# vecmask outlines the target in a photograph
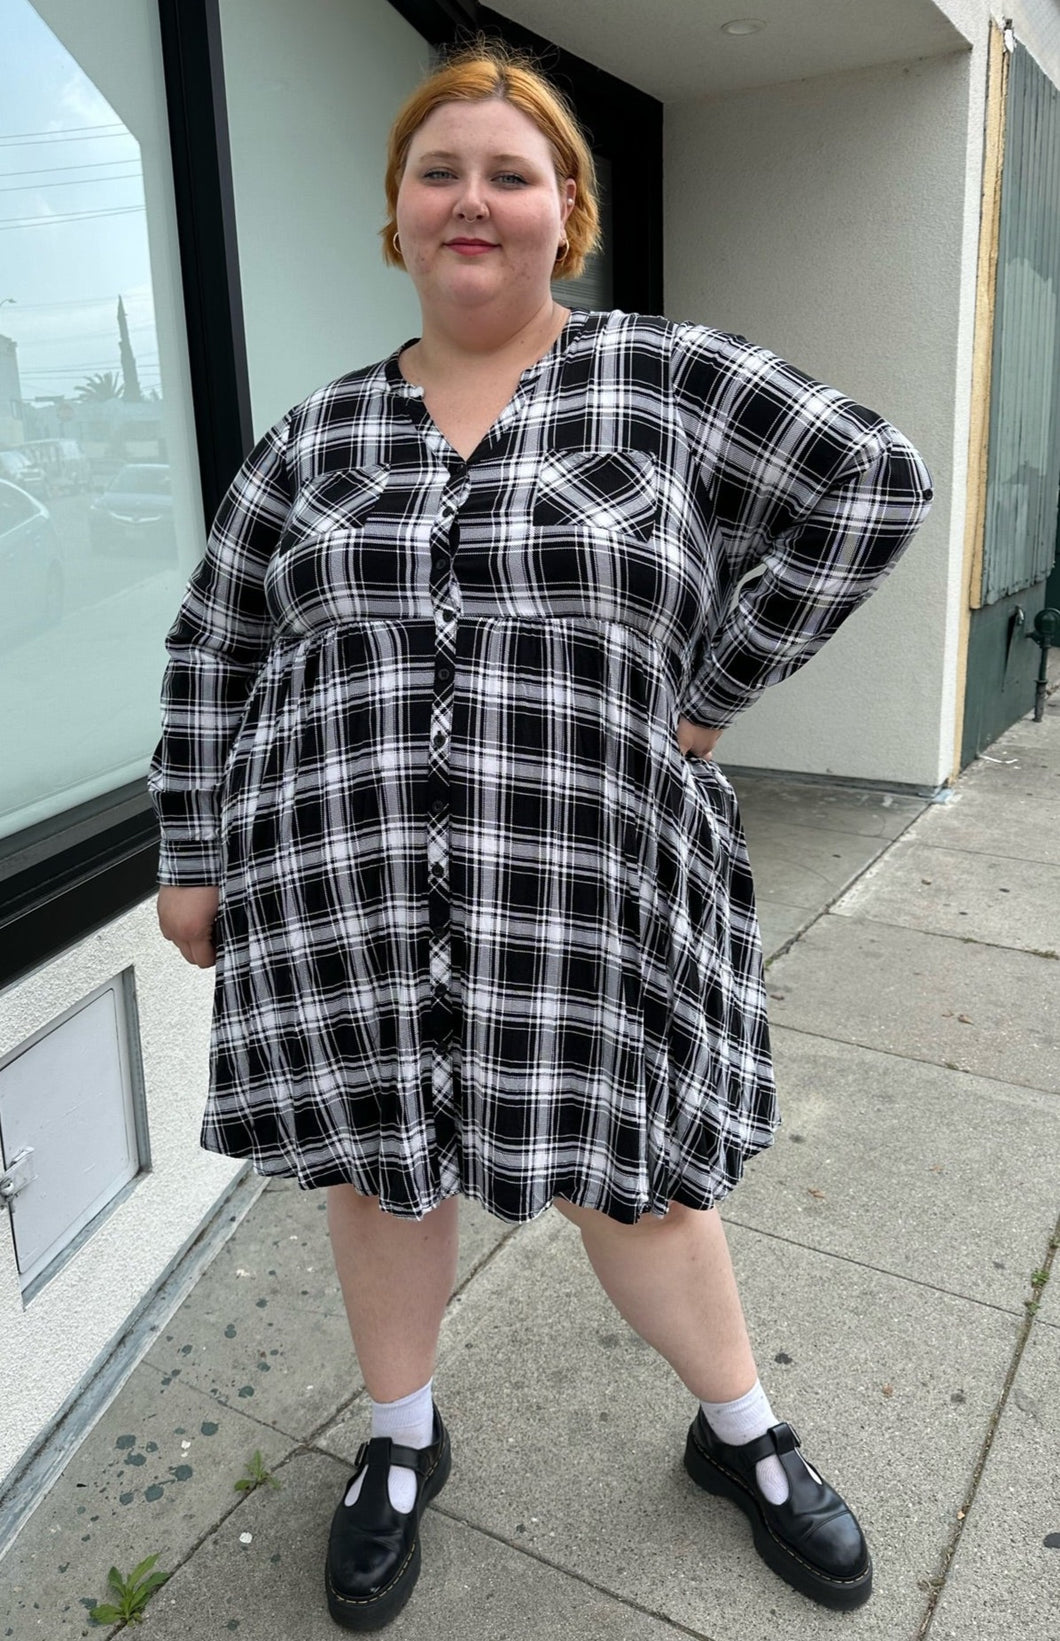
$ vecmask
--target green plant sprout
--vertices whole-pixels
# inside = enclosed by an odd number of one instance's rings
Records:
[[[234,1490],[248,1493],[263,1485],[278,1489],[283,1485],[266,1469],[260,1450],[255,1450],[246,1467],[246,1474],[234,1483]]]
[[[145,1559],[125,1578],[115,1566],[111,1568],[108,1577],[108,1585],[117,1597],[117,1603],[103,1603],[91,1609],[89,1616],[96,1624],[103,1625],[119,1622],[138,1623],[142,1621],[143,1610],[152,1595],[169,1577],[169,1573],[152,1570],[158,1558],[157,1553]]]

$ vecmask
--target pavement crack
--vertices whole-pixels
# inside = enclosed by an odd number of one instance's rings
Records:
[[[980,1482],[1032,1331],[1036,1324],[1036,1314],[1028,1304],[1007,1374],[998,1401],[987,1428],[966,1496],[936,1572],[931,1581],[932,1586],[924,1616],[914,1641],[927,1641],[933,1627],[935,1615],[977,1494]],[[1051,1274],[1060,1241],[1060,1217],[1058,1217],[1040,1266],[1047,1278]]]
[[[256,1488],[246,1492],[241,1492],[227,1509],[222,1510],[188,1547],[173,1558],[173,1564],[167,1571],[167,1584],[189,1563],[208,1541],[214,1538],[231,1517],[251,1499]],[[269,1468],[274,1476],[305,1451],[304,1445],[300,1444]]]
[[[851,1046],[905,1061],[933,1066],[941,1070],[953,1071],[999,1085],[1003,1088],[1019,1088],[1051,1098],[1057,1098],[1058,1090],[1016,1080],[1010,1077],[1003,1079],[988,1072],[933,1059],[921,1054],[891,1048],[852,1037],[843,1036],[793,1023],[786,1019],[770,1020],[779,1029],[828,1042]]]
[[[888,856],[896,843],[905,838],[925,811],[920,809],[893,838],[888,839],[878,851],[837,888],[830,898],[798,929],[765,958],[763,966],[766,971],[797,944],[809,930],[830,913],[840,900],[853,890],[860,881],[875,870]]]
[[[704,1631],[692,1628],[656,1609],[651,1608],[576,1570],[547,1556],[541,1552],[500,1532],[487,1528],[452,1509],[447,1509],[435,1499],[428,1508],[449,1520],[510,1549],[620,1605],[665,1626],[676,1634],[688,1637],[695,1641],[718,1641]]]
[[[1055,960],[1055,954],[1051,955],[1042,948],[1031,948],[986,939],[979,936],[964,934],[939,928],[925,928],[912,923],[891,921],[885,918],[861,916],[856,912],[846,913],[841,912],[831,914],[844,918],[848,923],[876,927],[910,933],[933,939],[938,938],[964,945],[980,946],[992,950],[1019,953],[1023,955],[1043,957],[1047,960]],[[827,915],[835,904],[835,899],[822,911],[821,916]]]
[[[929,849],[958,855],[969,854],[1000,860],[1015,865],[1040,865],[1056,868],[1057,860],[1022,854],[1014,856],[994,849],[989,850],[978,847],[973,843],[952,844],[927,841],[922,846]]]
[[[211,1408],[223,1407],[229,1413],[236,1414],[263,1429],[283,1437],[292,1444],[301,1445],[306,1441],[304,1437],[249,1411],[245,1402],[238,1404],[220,1394],[214,1395],[186,1377],[179,1379],[180,1387],[198,1396]],[[140,1365],[163,1377],[168,1377],[168,1371],[144,1360]]]
[[[849,1264],[855,1267],[905,1282],[941,1296],[950,1298],[1009,1317],[1019,1317],[1018,1308],[983,1299],[930,1282],[902,1271],[895,1270],[790,1236],[741,1220],[728,1213],[723,1214],[725,1225],[748,1231],[783,1244],[808,1251]]]

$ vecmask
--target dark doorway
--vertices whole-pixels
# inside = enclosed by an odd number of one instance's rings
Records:
[[[661,313],[663,305],[663,104],[646,94],[474,0],[388,0],[433,46],[445,46],[481,33],[531,51],[546,74],[570,97],[597,158],[604,160],[608,186],[608,216],[611,305],[629,312]]]

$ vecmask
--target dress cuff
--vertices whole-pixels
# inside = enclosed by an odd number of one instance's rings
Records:
[[[726,727],[755,700],[760,692],[750,692],[733,684],[716,665],[690,685],[679,705],[680,715],[703,727],[720,729]]]
[[[221,852],[217,841],[187,841],[167,840],[163,834],[159,852],[158,881],[161,886],[215,887],[221,882]]]

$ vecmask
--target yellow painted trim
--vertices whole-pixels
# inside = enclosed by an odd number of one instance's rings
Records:
[[[989,422],[1004,144],[1009,62],[1002,30],[993,20],[990,26],[979,247],[977,268],[962,587],[964,591],[958,640],[955,736],[951,777],[959,773],[967,682],[968,649],[972,610],[981,607],[989,442]]]

